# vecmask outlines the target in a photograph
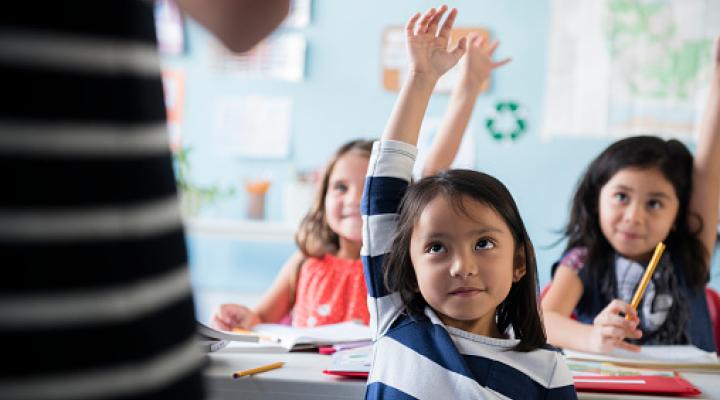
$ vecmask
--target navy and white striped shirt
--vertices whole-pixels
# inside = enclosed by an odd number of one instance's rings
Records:
[[[376,342],[373,350],[372,365],[366,395],[366,399],[443,399],[524,398],[575,399],[576,395],[571,374],[560,354],[550,349],[540,349],[526,353],[512,351],[518,340],[485,337],[444,325],[431,308],[427,307],[423,316],[407,316],[398,293],[389,293],[384,285],[382,272],[383,258],[390,250],[396,229],[398,206],[409,184],[416,153],[415,147],[405,143],[393,141],[375,142],[369,165],[362,207],[364,223],[362,256],[368,289],[368,305]]]
[[[3,178],[0,193],[0,322],[0,399],[126,399],[198,399],[203,397],[201,366],[203,360],[195,341],[195,322],[183,233],[165,123],[165,113],[155,33],[152,2],[136,0],[80,0],[68,2],[15,2],[0,12],[0,169]]]

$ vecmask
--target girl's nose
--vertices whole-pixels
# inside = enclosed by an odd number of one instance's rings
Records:
[[[453,260],[450,270],[450,274],[454,277],[465,278],[476,275],[477,273],[477,266],[474,259],[472,255],[464,254],[458,254]]]
[[[625,208],[623,217],[625,222],[636,223],[640,222],[643,216],[643,210],[641,206],[637,202],[633,202]]]

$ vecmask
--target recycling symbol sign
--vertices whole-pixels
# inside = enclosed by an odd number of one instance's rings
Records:
[[[515,141],[526,131],[527,123],[517,102],[511,101],[505,101],[496,103],[493,111],[487,119],[485,124],[488,132],[493,139],[500,141],[507,139]]]

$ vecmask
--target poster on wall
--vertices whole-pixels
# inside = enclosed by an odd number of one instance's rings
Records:
[[[167,124],[170,137],[170,145],[173,150],[178,150],[182,144],[182,136],[181,131],[185,94],[185,72],[177,69],[162,69],[162,79],[165,103]]]
[[[275,79],[296,82],[302,81],[304,77],[305,57],[307,44],[304,36],[299,33],[282,33],[270,37],[264,40],[248,52],[240,53],[232,53],[219,43],[215,41],[213,66],[220,72],[251,79]]]
[[[226,96],[218,98],[215,105],[213,133],[211,137],[213,152],[227,156],[257,159],[284,159],[289,155],[292,102],[291,97],[283,96],[244,95],[246,96]]]
[[[561,136],[615,138],[643,134],[689,139],[695,137],[709,80],[713,40],[720,32],[720,3],[716,0],[553,0],[546,87],[545,112],[541,135],[546,139]]]
[[[161,54],[168,55],[178,55],[183,53],[184,47],[184,30],[182,14],[175,3],[171,0],[156,0],[154,12],[158,44],[158,48]]]
[[[404,80],[407,72],[408,59],[405,46],[405,31],[403,27],[391,27],[384,30],[382,35],[381,52],[381,61],[383,85],[384,89],[391,91],[399,91],[401,84]],[[434,91],[437,93],[450,93],[455,86],[460,77],[460,73],[465,59],[463,57],[459,63],[444,74],[437,83]],[[465,28],[459,27],[452,29],[450,37],[450,48],[454,47],[459,39],[471,33],[477,34],[486,39],[486,44],[489,36],[489,31],[484,28]],[[489,89],[489,80],[483,83],[482,91]]]

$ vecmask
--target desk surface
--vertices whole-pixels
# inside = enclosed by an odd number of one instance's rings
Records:
[[[209,355],[210,363],[205,373],[210,400],[246,399],[251,400],[271,399],[284,400],[309,399],[363,399],[365,391],[365,380],[336,377],[323,374],[322,371],[330,365],[330,357],[314,353],[299,352],[289,353],[241,353],[225,349]],[[683,377],[700,389],[704,394],[693,399],[720,399],[720,378],[719,374],[682,373]],[[252,376],[235,379],[231,378],[233,372],[268,364],[277,361],[286,361],[285,367]],[[671,398],[675,397],[645,396],[579,392],[578,397],[582,399],[621,399],[644,400]]]

